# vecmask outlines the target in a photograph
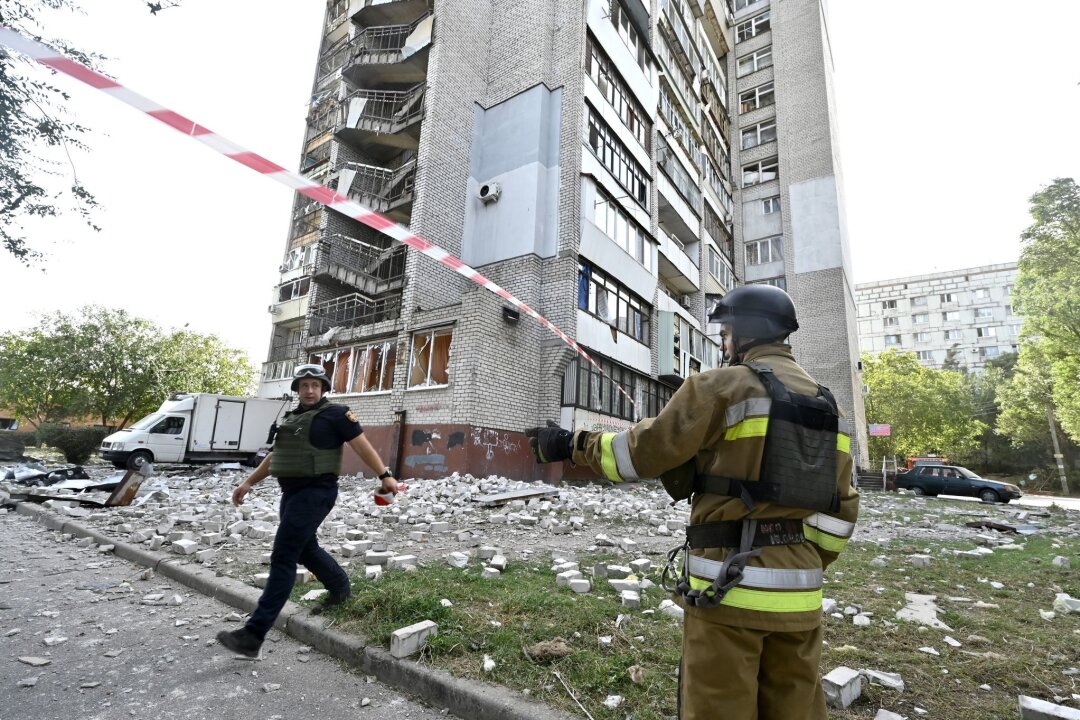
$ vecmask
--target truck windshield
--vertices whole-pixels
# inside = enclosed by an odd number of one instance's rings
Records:
[[[133,430],[145,430],[151,427],[158,421],[164,417],[164,415],[160,413],[154,413],[139,420],[131,425],[128,429]]]

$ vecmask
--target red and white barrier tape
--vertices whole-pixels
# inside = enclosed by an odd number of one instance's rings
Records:
[[[219,153],[316,201],[335,211],[352,218],[412,248],[492,292],[542,324],[589,362],[619,390],[636,409],[636,404],[631,396],[601,368],[585,350],[550,321],[506,290],[443,249],[412,233],[409,229],[331,189],[284,168],[252,152],[246,150],[229,140],[78,62],[67,57],[44,44],[26,37],[13,29],[0,25],[0,46],[7,46],[54,70],[87,84],[195,139]]]

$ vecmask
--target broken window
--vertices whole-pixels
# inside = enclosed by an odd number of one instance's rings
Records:
[[[767,11],[741,23],[736,26],[736,42],[743,42],[752,38],[770,29],[770,13]]]
[[[741,135],[742,141],[742,149],[745,150],[767,142],[771,142],[776,140],[776,124],[775,120],[770,120],[752,126],[742,131]]]
[[[351,366],[351,349],[346,349],[337,351],[337,356],[335,364],[335,370],[331,382],[331,391],[337,393],[343,393],[348,391],[348,383]]]
[[[746,265],[758,265],[783,260],[782,247],[782,237],[774,237],[748,242],[745,246],[745,259]]]
[[[279,296],[278,301],[283,302],[305,296],[307,295],[310,289],[310,278],[305,277],[301,279],[281,285],[279,288]]]
[[[19,423],[17,419],[13,418],[0,418],[0,430],[9,430],[13,431],[18,429]]]
[[[393,385],[393,378],[396,365],[396,344],[390,340],[357,349],[357,366],[352,385],[352,392],[367,393],[383,392],[391,390]]]
[[[773,158],[750,164],[743,167],[743,187],[746,187],[771,181],[777,179],[778,175],[778,160]]]
[[[741,93],[739,96],[741,114],[775,103],[774,85],[773,81]]]
[[[582,262],[579,266],[579,288],[578,307],[640,342],[647,343],[649,336],[649,318],[652,310],[649,305],[623,285],[588,263]]]
[[[452,333],[452,329],[442,329],[419,333],[413,336],[411,364],[408,387],[413,388],[446,386],[450,380],[448,374]]]

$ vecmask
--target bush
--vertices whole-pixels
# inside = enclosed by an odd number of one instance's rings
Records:
[[[43,444],[56,448],[62,452],[67,462],[77,464],[85,463],[100,446],[101,442],[110,432],[107,428],[99,427],[68,428],[62,425],[52,424],[43,424],[38,431],[39,438]]]

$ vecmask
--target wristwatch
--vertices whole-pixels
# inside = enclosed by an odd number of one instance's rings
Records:
[[[383,480],[390,477],[393,477],[393,473],[389,467],[385,467],[384,472],[378,476],[378,479]]]

